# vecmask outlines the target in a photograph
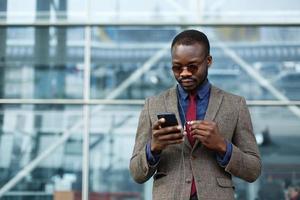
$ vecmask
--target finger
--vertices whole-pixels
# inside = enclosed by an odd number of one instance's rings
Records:
[[[203,122],[195,124],[194,123],[191,127],[191,130],[197,129],[210,131],[214,130],[215,126],[212,124],[201,123]]]
[[[210,125],[214,125],[217,124],[213,121],[207,120],[203,120],[202,119],[201,124]]]
[[[189,125],[199,124],[203,121],[201,120],[194,120],[192,121],[187,121],[188,126]]]
[[[158,145],[166,146],[174,144],[179,144],[183,142],[184,140],[184,138],[180,138],[182,139],[172,140],[161,141],[157,142],[160,144]]]
[[[181,132],[182,130],[182,126],[180,125],[176,125],[178,126],[173,126],[161,128],[168,133],[177,132]]]
[[[182,126],[178,125],[178,126],[167,127],[158,129],[157,131],[156,129],[153,133],[153,136],[157,137],[161,135],[166,135],[174,133],[178,133],[182,132]]]
[[[199,135],[195,135],[197,134],[193,135],[192,136],[192,137],[201,141],[202,143],[205,139],[205,136]]]
[[[165,123],[166,119],[165,121],[165,118],[160,118],[162,119],[157,120],[153,125],[152,129],[154,130],[158,130],[163,123]]]
[[[176,140],[173,140],[165,141],[167,145],[178,144],[182,143],[184,140],[184,138]]]
[[[204,123],[202,122],[204,121],[199,120],[197,121],[190,121],[190,123],[188,123],[192,129],[195,129],[200,127],[201,126],[208,126],[208,124]]]
[[[178,140],[183,138],[185,136],[181,133],[172,133],[174,134],[162,135],[157,138],[157,139],[161,141],[165,141]]]
[[[210,132],[209,132],[205,130],[202,130],[196,129],[192,131],[191,132],[192,135],[197,135],[201,136],[206,137],[210,135]]]
[[[187,131],[185,130],[184,129],[183,135],[186,136],[187,135]]]
[[[209,139],[208,141],[207,137],[199,135],[193,135],[193,138],[198,139],[202,144],[207,145],[209,144]]]
[[[211,131],[215,128],[211,125],[208,125],[204,124],[200,123],[202,124],[193,125],[191,128],[192,130],[195,129],[203,130],[207,131]]]

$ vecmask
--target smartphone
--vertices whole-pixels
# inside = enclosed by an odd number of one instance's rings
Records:
[[[165,118],[165,124],[164,122],[161,126],[162,128],[165,127],[178,125],[178,122],[175,114],[173,113],[158,113],[157,115],[158,119]]]

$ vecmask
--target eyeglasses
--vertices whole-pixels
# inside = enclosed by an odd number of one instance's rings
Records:
[[[203,63],[205,60],[206,62],[206,58],[208,57],[206,57],[199,63],[194,63],[183,66],[177,65],[173,65],[172,68],[173,72],[178,74],[182,72],[184,69],[185,66],[186,68],[189,72],[193,73],[193,74],[197,72]]]
[[[184,69],[184,67],[186,67],[188,71],[192,73],[196,73],[198,70],[200,65],[194,64],[188,64],[190,65],[182,66],[175,66],[177,65],[172,66],[172,69],[174,73],[178,73],[178,74],[182,72]]]

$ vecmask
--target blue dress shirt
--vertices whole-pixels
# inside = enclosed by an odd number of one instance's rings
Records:
[[[203,120],[205,116],[207,109],[209,101],[211,84],[207,79],[199,88],[197,92],[197,120]],[[179,105],[178,103],[178,108],[182,124],[186,123],[185,119],[185,115],[188,105],[189,101],[188,94],[180,85],[177,86]],[[216,158],[219,164],[220,165],[224,167],[227,165],[231,157],[232,151],[232,143],[226,141],[227,146],[225,155],[224,156],[217,154],[216,153]],[[160,155],[158,154],[153,154],[151,151],[151,145],[150,141],[149,141],[146,146],[146,154],[147,160],[150,165],[155,165],[159,161]]]

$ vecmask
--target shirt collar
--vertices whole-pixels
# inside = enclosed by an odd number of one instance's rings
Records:
[[[199,99],[203,99],[207,94],[210,90],[211,85],[209,81],[208,80],[207,78],[198,89],[197,91],[197,95]],[[188,98],[188,93],[184,90],[180,84],[177,85],[177,86],[180,98],[182,99],[180,100],[187,100]]]

